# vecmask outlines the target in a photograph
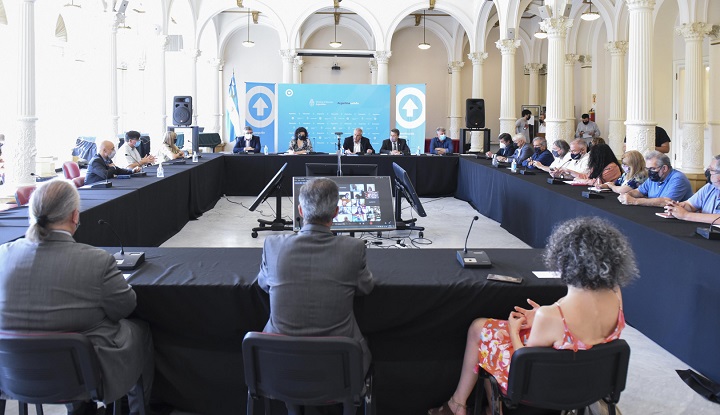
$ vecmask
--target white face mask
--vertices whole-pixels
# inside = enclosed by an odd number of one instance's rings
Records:
[[[500,145],[500,149],[504,149],[506,147],[505,143],[501,142],[500,141],[499,147]]]
[[[248,140],[252,139],[253,134],[251,133],[246,133],[245,135],[245,139]]]

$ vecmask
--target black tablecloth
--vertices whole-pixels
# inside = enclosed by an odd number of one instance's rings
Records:
[[[225,156],[225,173],[226,177],[225,194],[239,196],[257,196],[284,163],[288,163],[282,184],[282,191],[284,196],[292,195],[292,177],[305,175],[305,163],[337,163],[337,155],[290,155],[234,154]],[[368,155],[364,156],[342,156],[342,164],[378,164],[378,175],[394,177],[392,162],[396,163],[406,170],[419,196],[426,197],[453,195],[456,191],[457,179],[458,156],[408,156]]]
[[[588,187],[546,184],[546,180],[549,176],[545,173],[532,176],[513,174],[507,168],[493,168],[488,160],[462,160],[460,164],[457,197],[473,204],[480,213],[500,222],[501,226],[533,247],[542,248],[556,223],[580,216],[599,216],[615,224],[630,240],[638,261],[641,277],[624,290],[626,319],[635,327],[675,355],[709,377],[720,381],[720,354],[716,353],[720,343],[720,280],[715,277],[720,261],[720,241],[710,241],[694,234],[698,224],[671,219],[664,219],[655,215],[661,208],[621,205],[614,194],[603,194],[604,199],[585,199],[580,193]]]
[[[482,316],[506,318],[514,305],[524,304],[527,297],[548,305],[566,293],[566,288],[557,280],[538,280],[530,271],[543,269],[539,250],[488,250],[494,266],[491,270],[472,270],[460,268],[453,250],[434,250],[368,250],[368,262],[376,280],[376,286],[370,296],[356,298],[355,313],[361,329],[368,339],[375,364],[375,392],[380,414],[420,414],[448,399],[458,380],[467,329],[474,318]],[[262,331],[268,317],[268,296],[253,284],[261,259],[261,249],[179,249],[147,248],[147,262],[128,279],[139,296],[135,314],[151,324],[156,352],[156,377],[152,395],[182,410],[207,414],[243,413],[246,399],[240,342],[248,331]],[[524,277],[522,285],[486,281],[488,272]]]

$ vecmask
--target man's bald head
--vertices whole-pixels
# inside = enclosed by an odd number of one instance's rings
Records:
[[[110,155],[114,149],[114,144],[110,141],[106,140],[102,142],[101,142],[99,147],[99,151],[103,158],[108,159]]]

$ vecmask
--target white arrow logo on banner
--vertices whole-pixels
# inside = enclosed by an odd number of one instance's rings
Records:
[[[418,108],[415,104],[412,99],[408,99],[407,103],[401,108],[406,111],[406,116],[410,118],[412,118],[415,110],[419,109]]]
[[[256,109],[258,117],[263,117],[264,115],[264,110],[268,108],[267,104],[266,104],[262,98],[259,98],[254,105],[253,108]]]

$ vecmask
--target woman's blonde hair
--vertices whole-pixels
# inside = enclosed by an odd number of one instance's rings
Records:
[[[180,152],[180,149],[175,145],[175,141],[177,137],[177,134],[173,131],[167,131],[164,136],[163,143],[168,146],[171,150],[172,152],[176,154]]]
[[[30,199],[29,206],[29,219],[30,225],[26,232],[26,238],[32,242],[38,243],[46,239],[50,233],[49,225],[62,222],[70,217],[75,210],[79,209],[80,199],[76,187],[71,181],[56,179],[44,183],[37,188],[33,193]]]
[[[622,158],[622,163],[629,166],[630,169],[626,177],[627,180],[635,178],[636,179],[643,179],[647,177],[647,173],[646,168],[645,159],[639,151],[635,150],[630,150],[625,153]]]

